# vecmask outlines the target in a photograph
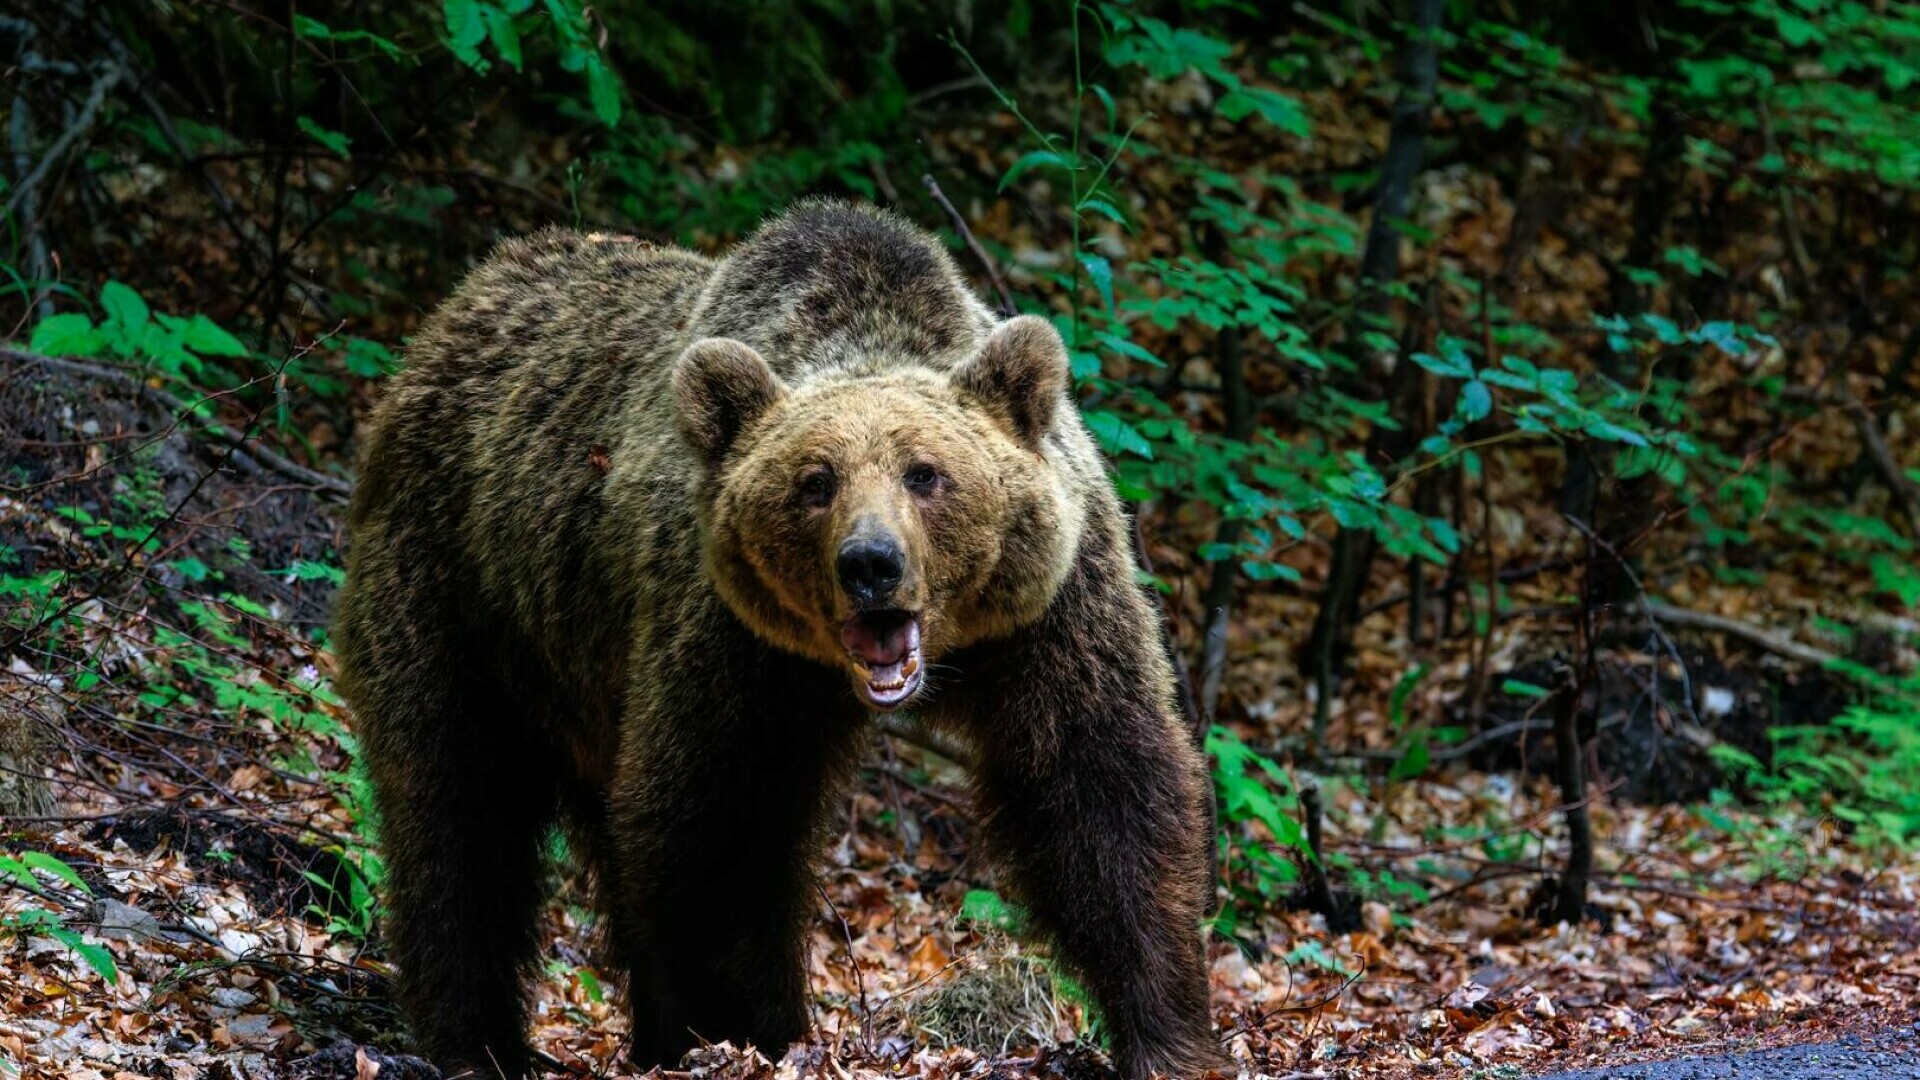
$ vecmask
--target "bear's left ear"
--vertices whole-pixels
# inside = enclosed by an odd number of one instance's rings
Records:
[[[956,386],[994,411],[1028,447],[1037,450],[1042,439],[1052,431],[1064,402],[1069,378],[1069,360],[1064,342],[1050,322],[1037,316],[1022,315],[1004,322],[991,334],[979,354],[956,367],[950,377]]]
[[[726,338],[707,338],[694,342],[681,353],[673,370],[673,386],[677,420],[684,438],[711,464],[719,463],[742,430],[788,392],[759,352],[738,341]]]

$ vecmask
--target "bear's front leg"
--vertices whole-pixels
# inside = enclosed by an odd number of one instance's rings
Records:
[[[956,658],[952,722],[970,729],[980,753],[976,778],[990,839],[1018,897],[1101,1007],[1118,1069],[1131,1080],[1157,1073],[1183,1077],[1231,1067],[1212,1030],[1206,960],[1201,928],[1210,864],[1205,763],[1172,709],[1172,681],[1154,617],[1111,530],[1092,525],[1074,570],[1045,617],[1008,639],[977,647]]]
[[[770,649],[750,637],[713,602],[671,621],[658,639],[640,647],[608,813],[613,869],[607,885],[611,941],[629,972],[628,1003],[633,1022],[629,1061],[636,1070],[675,1065],[686,1051],[708,1042],[750,1043],[776,1061],[807,1029],[805,935],[818,902],[816,870],[832,799],[854,755],[864,718],[838,674]]]

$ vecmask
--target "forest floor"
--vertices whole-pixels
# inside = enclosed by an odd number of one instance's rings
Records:
[[[1772,1080],[1825,1080],[1839,1074],[1864,1080],[1913,1080],[1920,1077],[1920,1026],[1868,1036],[1850,1035],[1828,1042],[1798,1044],[1790,1046],[1554,1074],[1542,1080],[1732,1080],[1744,1076],[1760,1076]]]
[[[324,621],[331,582],[296,568],[340,543],[332,494],[157,422],[110,387],[10,370],[0,385],[0,428],[23,432],[43,476],[83,476],[65,502],[6,500],[0,511],[8,542],[71,566],[91,583],[70,614],[83,676],[17,660],[0,678],[8,704],[44,722],[56,805],[6,820],[7,853],[45,852],[75,872],[0,879],[0,916],[52,913],[48,931],[13,934],[0,951],[0,1061],[29,1078],[429,1076],[386,1052],[400,1044],[378,937],[341,861],[354,846],[344,712],[323,688],[330,658],[301,632]],[[1591,807],[1600,850],[1585,920],[1546,926],[1533,913],[1565,847],[1555,795],[1525,744],[1400,782],[1376,774],[1327,781],[1327,852],[1343,861],[1342,884],[1373,883],[1340,929],[1284,894],[1212,937],[1215,1016],[1237,1063],[1261,1076],[1499,1076],[1782,1045],[1904,1028],[1920,1017],[1920,861],[1855,847],[1833,819],[1767,820],[1737,806],[1633,801],[1604,782]],[[829,849],[808,967],[815,1029],[795,1050],[715,1046],[669,1077],[903,1076],[927,1079],[1104,1076],[1095,1055],[1040,1047],[1086,1035],[1086,1017],[1045,961],[1010,938],[980,894],[992,877],[973,849],[965,777],[955,765],[906,740],[879,735]],[[611,973],[596,967],[586,899],[557,871],[533,999],[533,1040],[555,1076],[621,1076],[625,1025]],[[143,430],[161,446],[138,481],[156,491],[180,537],[162,563],[135,568],[99,554],[66,506],[124,496],[130,482],[115,440]],[[1778,665],[1729,661],[1695,675],[1747,694],[1799,683]],[[1344,707],[1350,715],[1408,707],[1362,658]],[[1235,659],[1238,701],[1271,700],[1280,683],[1255,646]],[[1502,626],[1492,646],[1518,666],[1530,629],[1521,620]],[[191,559],[224,575],[224,594],[178,579]],[[1282,700],[1270,709],[1283,731],[1305,705]],[[1458,680],[1435,679],[1412,693],[1457,696]],[[1361,639],[1392,648],[1377,626]],[[1622,647],[1622,665],[1649,662]]]

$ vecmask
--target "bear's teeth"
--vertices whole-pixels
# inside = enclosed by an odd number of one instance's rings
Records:
[[[902,666],[902,671],[905,676],[912,676],[918,670],[919,664],[919,660],[917,651],[907,658]]]

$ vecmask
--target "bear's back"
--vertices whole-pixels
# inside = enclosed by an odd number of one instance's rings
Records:
[[[699,254],[608,234],[552,228],[501,242],[430,316],[405,351],[405,366],[389,382],[371,421],[353,517],[374,511],[412,482],[445,494],[479,472],[550,457],[559,442],[606,446],[616,435],[613,412],[632,393],[665,388],[692,301],[715,267]]]
[[[640,446],[651,459],[645,471],[676,488],[691,468],[674,427],[669,397],[672,363],[684,343],[687,311],[715,264],[694,253],[617,236],[550,229],[502,242],[427,320],[406,351],[406,367],[387,384],[367,439],[351,515],[355,543],[403,543],[409,559],[435,565],[471,606],[529,631],[566,613],[596,609],[620,590],[603,558],[588,558],[608,526],[607,478],[615,461]]]
[[[693,337],[728,337],[753,347],[789,387],[823,374],[877,374],[899,365],[947,370],[977,350],[997,320],[978,300],[938,238],[891,211],[830,199],[807,199],[765,224],[716,266],[691,314]]]

